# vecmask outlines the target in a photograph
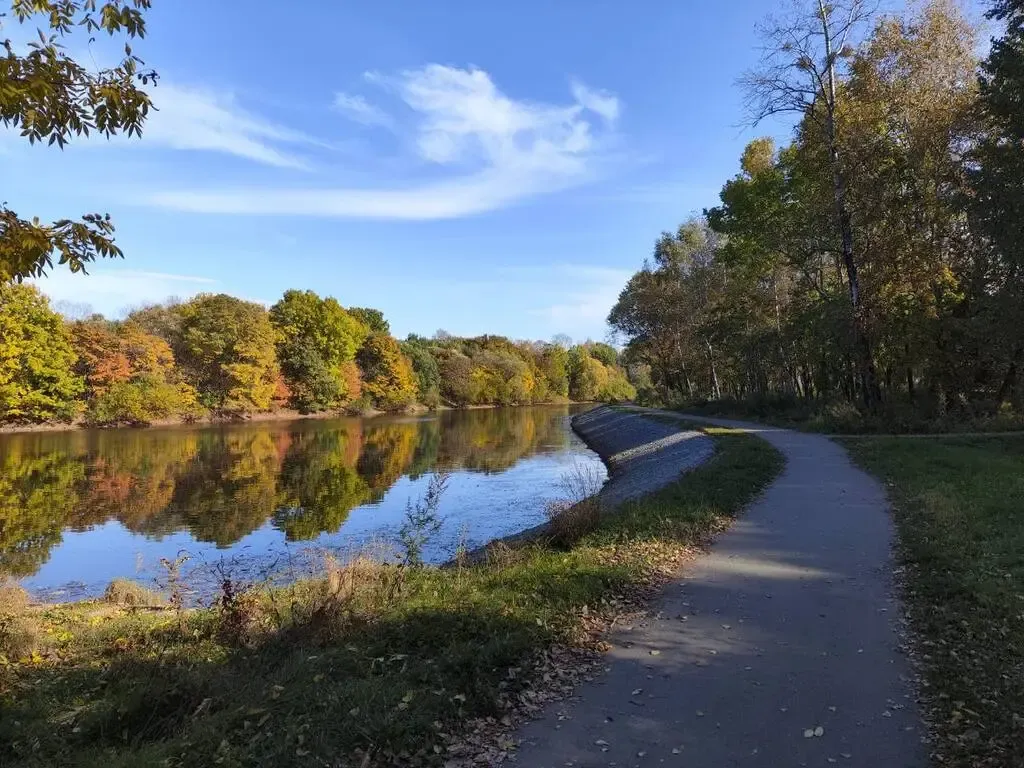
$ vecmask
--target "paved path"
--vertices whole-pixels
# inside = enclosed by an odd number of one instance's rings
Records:
[[[715,545],[665,590],[656,619],[613,635],[607,675],[582,687],[574,700],[553,705],[543,718],[522,728],[518,764],[528,768],[659,766],[774,768],[839,765],[872,768],[915,768],[928,764],[923,729],[913,696],[908,660],[899,652],[899,607],[893,598],[890,550],[893,532],[882,487],[852,464],[842,447],[821,436],[713,419],[699,420],[752,429],[786,455],[786,470]]]

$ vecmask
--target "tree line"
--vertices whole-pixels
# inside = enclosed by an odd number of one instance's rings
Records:
[[[749,143],[740,160],[741,172],[723,185],[719,204],[657,240],[653,257],[629,282],[609,315],[609,323],[628,343],[626,352],[646,396],[663,400],[748,399],[850,403],[864,413],[907,407],[930,418],[957,412],[979,415],[1024,405],[1021,367],[1024,339],[1024,1],[992,2],[989,15],[1003,31],[982,62],[976,57],[978,33],[951,0],[932,0],[901,15],[874,15],[863,0],[813,1],[793,16],[772,19],[764,27],[766,53],[760,67],[743,78],[753,121],[784,112],[797,117],[792,141],[781,148],[765,137]]]
[[[612,346],[600,343],[515,342],[500,336],[460,338],[440,332],[432,338],[411,335],[404,341],[395,340],[380,310],[342,307],[335,298],[324,298],[311,291],[288,290],[271,308],[223,294],[202,294],[188,301],[159,304],[136,309],[123,320],[110,320],[98,315],[72,322],[59,315],[36,287],[23,283],[0,284],[0,422],[69,421],[79,417],[94,425],[143,424],[163,419],[195,420],[205,416],[241,416],[289,408],[307,414],[328,411],[402,410],[419,403],[426,406],[517,405],[552,402],[631,399],[635,394]]]

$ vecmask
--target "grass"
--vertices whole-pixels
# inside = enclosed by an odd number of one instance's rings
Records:
[[[710,430],[719,445],[716,457],[663,491],[629,504],[566,550],[533,545],[517,551],[499,547],[484,564],[442,569],[387,566],[362,561],[349,566],[329,564],[326,578],[259,593],[228,587],[218,608],[201,610],[147,609],[99,603],[50,606],[30,614],[44,643],[18,658],[0,658],[0,764],[26,766],[128,766],[443,765],[473,722],[513,722],[524,703],[535,702],[551,671],[550,658],[561,649],[595,644],[587,626],[622,602],[647,594],[698,545],[724,526],[782,467],[782,456],[757,438],[724,430]]]
[[[927,712],[934,729],[936,763],[943,766],[1024,766],[1024,436],[976,438],[938,438],[930,441],[901,438],[859,438],[845,443],[857,461],[889,484],[899,536],[900,555],[905,564],[908,609],[922,671]]]
[[[119,578],[112,581],[104,592],[103,601],[116,605],[138,607],[148,606],[152,607],[159,606],[167,602],[162,596],[140,584],[128,579]]]
[[[927,434],[1024,431],[1024,418],[1021,414],[1006,410],[994,414],[985,412],[971,413],[965,411],[939,416],[929,412],[923,405],[894,399],[883,403],[876,412],[865,412],[847,401],[803,400],[790,395],[744,399],[724,398],[720,400],[692,402],[675,406],[678,410],[699,415],[752,420],[772,425],[804,431],[831,434]]]

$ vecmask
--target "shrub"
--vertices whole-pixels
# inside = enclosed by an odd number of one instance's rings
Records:
[[[119,382],[111,385],[93,401],[86,418],[91,423],[99,425],[132,424],[144,425],[156,420],[175,416],[196,417],[201,413],[196,392],[190,385],[170,383],[150,376],[138,380]]]

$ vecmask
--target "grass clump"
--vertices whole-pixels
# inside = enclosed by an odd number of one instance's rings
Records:
[[[1024,766],[1024,502],[1024,436],[976,438],[862,438],[845,441],[856,460],[888,483],[899,537],[900,556],[906,566],[906,587],[909,617],[917,638],[917,651],[923,675],[926,710],[933,729],[935,761],[942,766]]]
[[[215,606],[203,610],[149,612],[92,604],[49,607],[39,616],[45,631],[63,639],[58,648],[37,663],[9,665],[0,680],[0,764],[30,766],[339,765],[444,765],[459,747],[459,733],[471,722],[497,721],[536,701],[551,659],[565,648],[595,642],[584,627],[606,606],[658,584],[694,546],[729,521],[782,467],[781,455],[758,438],[716,429],[717,457],[668,488],[601,517],[595,529],[562,549],[533,543],[519,549],[493,547],[482,563],[442,569],[365,561],[327,562],[325,577],[282,588],[253,590],[232,583]]]
[[[163,605],[167,602],[161,595],[132,580],[119,578],[112,581],[104,592],[103,601],[113,605],[128,607],[153,607]]]
[[[549,543],[553,546],[561,548],[569,548],[599,527],[601,519],[602,508],[597,496],[603,484],[602,476],[590,465],[576,464],[563,478],[561,484],[563,498],[549,503],[545,510],[548,518],[547,535]]]
[[[29,597],[27,592],[16,583],[9,581],[0,581],[0,663],[7,659],[9,663],[30,655],[41,643],[41,634],[37,623],[29,612]]]

